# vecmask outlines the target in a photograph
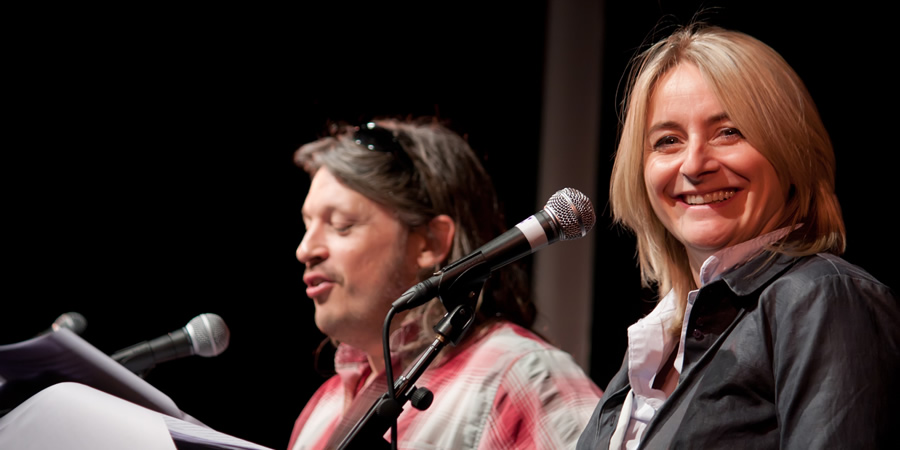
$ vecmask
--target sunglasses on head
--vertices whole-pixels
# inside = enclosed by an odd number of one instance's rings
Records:
[[[360,126],[355,127],[352,136],[355,143],[369,150],[392,154],[403,162],[408,168],[413,168],[412,161],[400,142],[397,135],[391,130],[380,126],[373,122],[368,122]]]
[[[392,131],[379,126],[373,122],[368,122],[363,125],[356,127],[353,133],[353,138],[355,143],[373,151],[386,152],[403,152],[402,147]]]

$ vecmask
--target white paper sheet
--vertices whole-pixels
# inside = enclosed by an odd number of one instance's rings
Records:
[[[21,342],[0,346],[0,449],[122,449],[173,450],[176,442],[192,449],[198,448],[230,450],[272,450],[214,430],[180,410],[169,397],[68,329],[62,329]]]

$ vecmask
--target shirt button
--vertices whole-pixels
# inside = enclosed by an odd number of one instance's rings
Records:
[[[704,338],[704,334],[699,330],[698,329],[694,329],[692,333],[693,338],[694,338],[697,340],[701,340]]]

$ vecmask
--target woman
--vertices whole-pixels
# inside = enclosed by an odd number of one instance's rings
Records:
[[[884,448],[890,440],[900,363],[900,311],[895,293],[863,270],[839,258],[845,247],[844,225],[834,189],[835,161],[832,146],[811,97],[795,72],[777,52],[750,35],[695,23],[679,30],[645,50],[634,60],[624,103],[625,117],[612,175],[610,201],[615,221],[635,232],[643,281],[657,288],[660,300],[655,310],[628,329],[628,350],[621,370],[613,377],[580,440],[578,448],[688,447],[693,448]]]

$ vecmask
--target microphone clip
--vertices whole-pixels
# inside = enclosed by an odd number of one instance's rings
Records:
[[[492,274],[491,268],[481,253],[478,253],[472,257],[458,261],[439,272],[438,290],[437,295],[447,311],[452,312],[457,306],[465,305],[474,310],[483,287]],[[445,282],[445,278],[450,281]]]
[[[413,286],[398,298],[392,305],[396,312],[400,312],[420,306],[438,296],[446,311],[451,311],[458,305],[466,304],[475,307],[481,291],[487,279],[491,276],[492,270],[482,252],[475,252],[445,267],[426,280]]]

